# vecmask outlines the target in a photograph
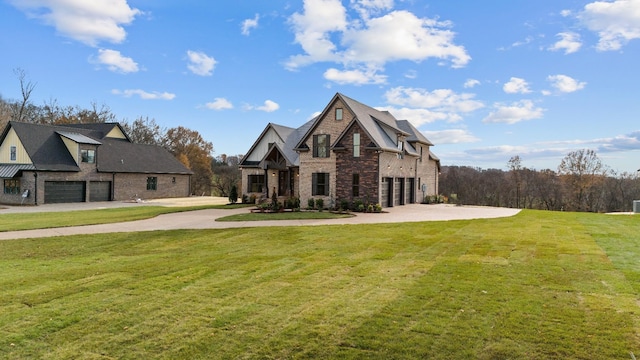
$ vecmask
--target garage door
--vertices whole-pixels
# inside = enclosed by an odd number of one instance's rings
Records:
[[[85,182],[71,182],[45,181],[45,203],[60,203],[81,202],[85,202]]]
[[[90,195],[89,201],[93,202],[104,201],[111,201],[111,182],[106,181],[100,182],[96,181],[92,181],[90,184],[90,191],[89,197]]]

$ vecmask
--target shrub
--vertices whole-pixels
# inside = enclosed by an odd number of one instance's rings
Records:
[[[234,185],[232,185],[230,190],[228,199],[231,204],[235,204],[236,203],[238,199],[238,194],[237,187],[234,183]]]
[[[315,205],[315,201],[314,198],[309,198],[308,201],[308,209],[310,210],[314,209]]]
[[[339,206],[338,210],[341,211],[345,211],[349,210],[349,201],[345,199],[341,199],[340,201],[339,199]]]
[[[315,204],[317,209],[321,211],[324,209],[324,200],[321,198],[319,198],[315,200]]]
[[[364,204],[362,200],[360,199],[355,199],[353,202],[353,210],[363,212],[364,210]]]
[[[249,197],[249,203],[254,204],[256,203],[256,200],[257,198],[255,194],[251,194]]]
[[[300,199],[297,197],[292,196],[288,198],[286,202],[286,208],[295,209],[299,209],[300,207]]]

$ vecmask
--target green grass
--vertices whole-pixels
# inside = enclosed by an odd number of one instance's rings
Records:
[[[64,237],[0,242],[0,358],[13,359],[113,359],[307,358],[314,359],[631,359],[631,353],[640,354],[640,217],[531,211],[523,211],[516,217],[480,220],[392,224],[256,228],[154,232]]]
[[[302,220],[325,219],[331,219],[349,217],[355,216],[351,214],[342,214],[329,212],[305,211],[296,211],[290,212],[274,213],[252,213],[238,214],[217,218],[216,221],[257,221],[280,220]]]
[[[40,229],[84,225],[91,225],[139,220],[151,218],[163,214],[197,210],[214,208],[229,209],[240,207],[246,207],[247,205],[236,204],[238,205],[209,205],[185,207],[141,206],[79,211],[71,211],[62,213],[58,212],[45,212],[0,214],[0,232],[9,231]]]

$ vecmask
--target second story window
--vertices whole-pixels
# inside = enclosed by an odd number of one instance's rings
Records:
[[[358,133],[354,133],[353,136],[353,156],[355,157],[359,157],[360,155],[360,134]]]
[[[95,163],[95,150],[81,150],[81,161],[84,163]]]
[[[403,159],[404,157],[404,142],[400,140],[398,140],[397,148],[399,151],[398,156],[397,154],[398,159]]]
[[[336,108],[335,111],[335,117],[336,121],[339,121],[343,120],[343,109],[341,108]]]
[[[16,161],[17,159],[17,147],[15,146],[11,146],[10,149],[10,160],[12,161]]]
[[[325,158],[329,158],[330,135],[326,134],[319,135],[313,135],[313,157]]]

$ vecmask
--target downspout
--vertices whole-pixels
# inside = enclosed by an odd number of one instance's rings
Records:
[[[34,200],[36,207],[38,204],[38,185],[37,187],[38,181],[37,181],[38,176],[37,172],[34,172],[35,186],[34,184],[35,191],[34,189],[35,195]]]

